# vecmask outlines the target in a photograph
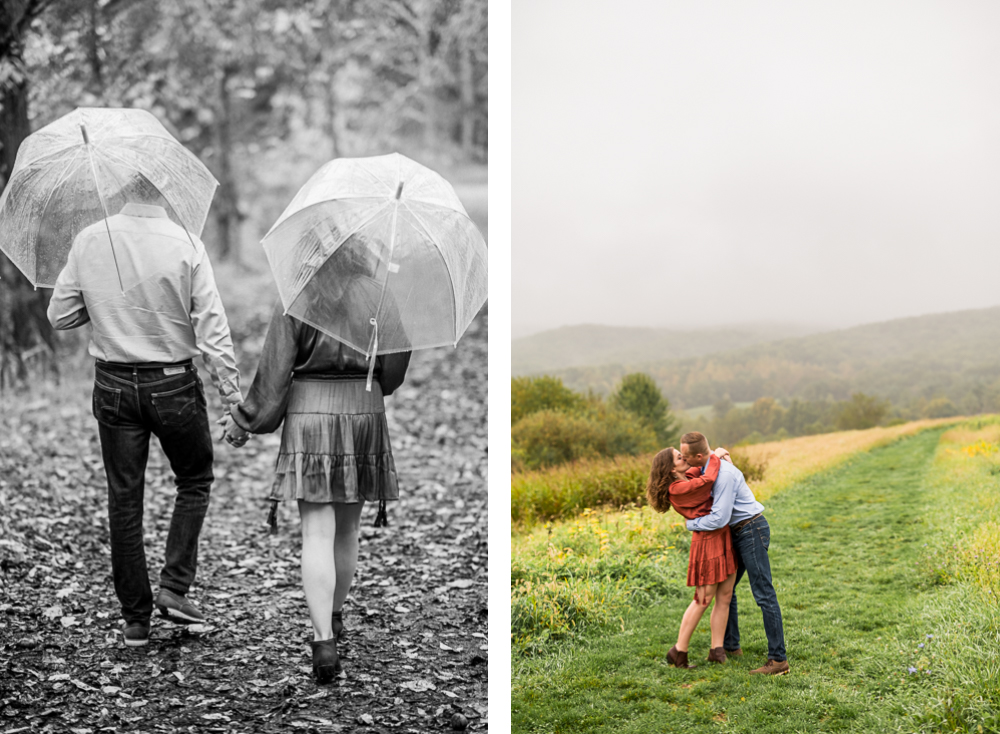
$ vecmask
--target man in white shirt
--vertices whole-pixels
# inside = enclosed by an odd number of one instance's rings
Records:
[[[203,384],[191,359],[202,354],[210,375],[225,404],[238,404],[242,398],[229,327],[202,241],[169,219],[163,207],[128,203],[121,212],[84,229],[75,239],[66,264],[57,281],[46,315],[56,329],[73,329],[89,322],[94,326],[88,352],[97,359],[93,401],[108,484],[111,551],[114,586],[123,611],[125,644],[133,647],[147,644],[154,600],[147,571],[142,528],[144,477],[151,433],[157,436],[174,472],[177,491],[155,605],[168,620],[180,623],[201,623],[205,617],[186,597],[196,574],[198,539],[207,509],[213,476],[213,449]]]

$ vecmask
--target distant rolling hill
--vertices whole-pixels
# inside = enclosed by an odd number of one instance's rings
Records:
[[[543,374],[574,367],[590,367],[604,365],[630,365],[695,356],[730,350],[763,342],[815,333],[820,328],[797,325],[777,324],[719,327],[697,332],[655,328],[642,328],[589,325],[568,326],[512,340],[512,375],[517,376]]]
[[[546,371],[562,378],[573,389],[606,392],[627,372],[641,371],[652,375],[676,408],[705,406],[727,396],[734,402],[751,401],[763,396],[816,400],[830,397],[842,401],[855,391],[881,396],[900,406],[916,400],[946,397],[971,412],[1000,409],[1000,307],[907,318],[799,337],[766,342],[720,352],[628,364],[581,366]]]

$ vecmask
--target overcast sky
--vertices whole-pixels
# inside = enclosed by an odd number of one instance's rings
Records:
[[[512,336],[578,323],[686,328],[746,322],[777,321],[841,326],[1000,304],[1000,3],[989,1],[780,1],[516,0],[512,14]]]

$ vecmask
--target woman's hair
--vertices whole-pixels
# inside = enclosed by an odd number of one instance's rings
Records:
[[[654,457],[646,490],[647,503],[657,512],[665,512],[671,508],[669,497],[669,486],[680,479],[674,467],[675,456],[676,450],[669,446],[657,453]]]

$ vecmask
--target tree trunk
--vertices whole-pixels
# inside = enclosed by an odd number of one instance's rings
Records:
[[[38,354],[51,355],[55,348],[54,333],[46,317],[46,310],[51,291],[47,289],[36,290],[5,255],[0,254],[0,368],[0,390],[14,381],[23,381],[28,377],[29,357]],[[18,82],[9,82],[0,88],[0,144],[2,148],[2,174],[5,182],[13,168],[17,150],[30,131],[28,116],[28,84],[26,78]],[[54,371],[58,370],[55,360],[48,359],[45,364]]]
[[[467,160],[473,158],[475,142],[474,138],[476,117],[474,75],[473,50],[461,42],[459,50],[461,105],[461,148]]]
[[[232,158],[233,154],[232,133],[231,102],[229,83],[234,73],[233,67],[225,65],[220,80],[220,114],[216,127],[219,156],[219,185],[217,203],[215,210],[219,233],[219,250],[221,259],[239,261],[239,235],[241,218],[238,203],[238,192],[233,173]]]
[[[432,69],[433,55],[433,38],[428,24],[421,24],[418,51],[418,76],[423,104],[424,122],[424,146],[429,150],[436,150],[438,146],[437,127],[438,118],[437,89]]]
[[[340,154],[340,148],[336,125],[337,102],[335,85],[336,75],[336,71],[331,71],[324,82],[327,134],[329,138],[331,146],[331,158],[337,158]]]
[[[91,74],[90,86],[93,93],[103,99],[104,87],[103,71],[99,53],[99,42],[98,29],[99,13],[98,0],[90,0],[88,9],[89,13],[88,21],[89,25],[87,39],[87,56]]]

